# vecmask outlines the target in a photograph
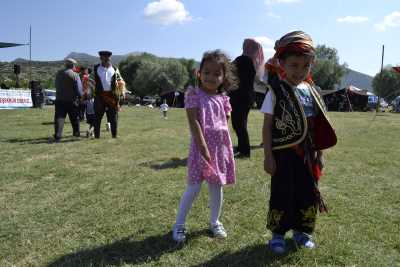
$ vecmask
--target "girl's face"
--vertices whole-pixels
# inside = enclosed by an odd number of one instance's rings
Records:
[[[200,77],[201,85],[202,89],[209,93],[216,94],[218,89],[224,81],[224,74],[222,66],[218,63],[214,61],[210,60],[204,62],[203,66],[200,72]]]
[[[293,86],[296,86],[305,80],[310,72],[312,65],[313,61],[313,57],[309,56],[298,56],[292,55],[294,56],[290,56],[285,59],[280,61],[280,63],[285,72],[287,82]]]

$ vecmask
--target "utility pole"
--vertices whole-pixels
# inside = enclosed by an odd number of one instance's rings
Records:
[[[31,26],[30,24],[29,31],[29,83],[31,82],[32,78],[32,62],[31,64],[32,58],[32,37],[31,30]]]
[[[381,67],[379,79],[382,84],[382,79],[383,69],[384,59],[385,45],[383,45],[382,48],[382,54]],[[380,96],[378,96],[378,102],[376,106],[376,112],[379,112],[380,102]]]

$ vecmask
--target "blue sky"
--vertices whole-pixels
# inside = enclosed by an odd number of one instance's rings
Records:
[[[316,44],[325,44],[338,50],[341,62],[346,62],[352,69],[372,75],[379,71],[380,65],[382,44],[385,44],[385,64],[400,65],[400,0],[332,0],[328,1],[306,0],[184,0],[180,1],[174,0],[74,0],[66,1],[44,0],[1,0],[1,11],[0,42],[28,42],[28,27],[32,24],[32,52],[34,60],[56,60],[64,58],[69,52],[76,51],[95,55],[99,49],[110,49],[116,54],[124,54],[137,51],[145,51],[161,56],[182,57],[200,59],[203,51],[219,48],[224,50],[233,58],[240,55],[243,38],[255,37],[262,42],[267,57],[272,56],[274,41],[290,30],[302,29],[312,36]],[[0,49],[0,61],[10,61],[18,57],[28,58],[28,49],[25,47]]]

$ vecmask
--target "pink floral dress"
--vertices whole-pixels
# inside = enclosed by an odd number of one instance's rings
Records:
[[[189,184],[194,184],[201,183],[204,179],[209,183],[223,185],[235,183],[235,165],[232,144],[229,131],[227,119],[227,114],[231,112],[231,107],[229,101],[229,97],[221,94],[213,95],[209,95],[199,88],[189,88],[185,96],[185,108],[198,108],[197,117],[211,157],[211,162],[207,162],[202,156],[193,137],[191,139],[188,161],[188,180]]]

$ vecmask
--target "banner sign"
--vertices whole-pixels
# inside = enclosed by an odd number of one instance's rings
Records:
[[[0,89],[0,109],[5,109],[24,108],[28,108],[32,107],[32,101],[31,94],[30,90],[8,90]]]

